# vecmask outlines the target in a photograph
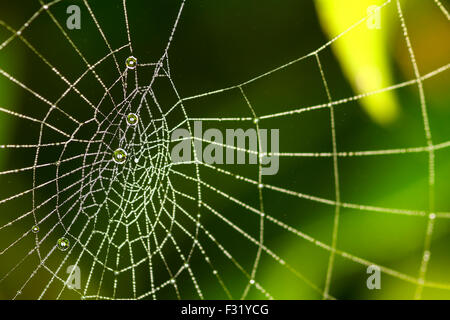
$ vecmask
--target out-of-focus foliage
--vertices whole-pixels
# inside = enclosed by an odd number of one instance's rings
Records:
[[[384,4],[385,0],[345,0],[343,6],[343,1],[329,0],[316,0],[318,13],[324,28],[330,38],[334,38],[347,30],[351,24],[359,22],[364,15],[371,14],[365,21],[343,35],[333,44],[333,48],[351,84],[357,93],[368,93],[393,85],[393,78],[389,55],[389,42],[393,15],[381,7],[375,7]],[[389,91],[367,97],[361,102],[368,112],[379,124],[388,124],[397,118],[399,110],[395,92]]]

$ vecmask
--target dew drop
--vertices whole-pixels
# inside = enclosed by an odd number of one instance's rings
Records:
[[[127,155],[127,153],[122,149],[120,148],[115,151],[114,150],[113,157],[113,161],[118,164],[122,164],[126,161]]]
[[[131,56],[126,59],[126,67],[129,69],[135,69],[137,65],[137,59],[135,57]]]
[[[31,231],[34,233],[38,233],[40,229],[39,226],[36,225],[32,227]]]
[[[132,113],[131,113],[127,115],[127,123],[129,126],[133,126],[137,125],[139,119],[137,115]]]
[[[57,245],[58,249],[62,250],[60,251],[65,251],[69,248],[70,244],[69,240],[67,238],[63,237],[59,239],[58,238]]]

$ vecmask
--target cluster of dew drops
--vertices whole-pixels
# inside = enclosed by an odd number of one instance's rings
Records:
[[[127,154],[125,150],[121,148],[117,148],[113,153],[112,160],[117,164],[123,164],[126,162],[127,158]],[[126,116],[126,121],[127,125],[132,126],[136,126],[138,123],[139,119],[137,115],[133,113],[131,113]],[[137,65],[137,60],[135,57],[131,56],[126,59],[125,65],[126,64],[127,69],[135,69]]]
[[[123,148],[119,148],[114,151],[112,155],[112,159],[115,163],[120,165],[125,163],[127,159],[127,153]],[[70,248],[70,243],[69,239],[65,237],[62,237],[57,240],[56,247],[61,251],[66,251]],[[126,117],[126,122],[128,126],[136,126],[139,121],[139,116],[133,113],[129,113]],[[137,68],[137,58],[131,56],[126,59],[125,63],[127,68],[131,70]],[[31,229],[32,233],[36,234],[40,231],[40,227],[38,225],[34,225]]]

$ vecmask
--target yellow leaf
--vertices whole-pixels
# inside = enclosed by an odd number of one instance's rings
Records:
[[[339,38],[332,46],[335,54],[339,60],[342,68],[354,90],[359,94],[368,93],[383,89],[393,84],[388,49],[388,40],[390,29],[391,17],[389,11],[393,7],[389,4],[381,8],[381,6],[386,0],[316,0],[319,18],[326,33],[333,38],[348,30],[351,26],[367,16],[367,19]],[[399,105],[394,91],[386,91],[363,98],[360,102],[372,118],[379,124],[389,124],[397,118],[399,111]]]

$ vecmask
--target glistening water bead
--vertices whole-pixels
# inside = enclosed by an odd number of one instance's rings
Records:
[[[58,238],[57,245],[58,249],[62,250],[60,251],[65,251],[69,248],[70,244],[69,240],[67,238],[63,237],[59,239]]]
[[[113,161],[118,164],[122,164],[126,161],[127,155],[127,153],[122,149],[120,148],[115,151],[114,150],[113,157]]]
[[[126,67],[129,69],[135,69],[137,65],[137,59],[135,57],[131,56],[127,58],[126,63]]]
[[[128,125],[133,126],[137,125],[139,119],[137,115],[132,113],[130,113],[129,115],[128,113],[127,119],[127,123]]]
[[[39,226],[36,225],[32,227],[31,231],[34,233],[38,233],[40,229]]]

